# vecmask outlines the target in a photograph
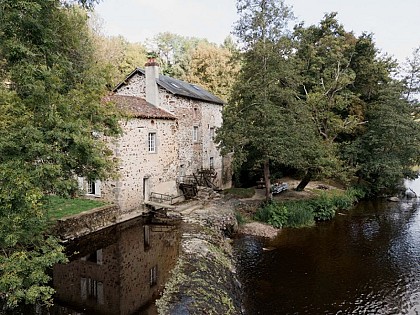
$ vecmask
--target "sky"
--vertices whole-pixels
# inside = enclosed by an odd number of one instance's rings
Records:
[[[111,36],[121,35],[131,42],[144,42],[149,39],[162,32],[169,32],[184,36],[205,38],[212,42],[219,44],[230,34],[237,19],[236,8],[236,0],[103,0],[96,7],[96,11],[102,21],[103,34]],[[383,52],[395,57],[401,62],[411,56],[413,49],[420,46],[420,0],[286,0],[286,4],[292,7],[298,21],[303,21],[306,26],[319,23],[325,13],[337,12],[339,22],[344,25],[345,29],[359,35],[364,32],[373,33],[376,45]]]

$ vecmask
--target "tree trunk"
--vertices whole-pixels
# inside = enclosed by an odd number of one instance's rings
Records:
[[[296,191],[303,191],[312,178],[313,174],[313,171],[309,169],[301,181],[296,188]]]
[[[266,159],[264,162],[264,175],[265,191],[266,201],[270,201],[272,199],[271,188],[270,174],[269,163],[269,159]]]

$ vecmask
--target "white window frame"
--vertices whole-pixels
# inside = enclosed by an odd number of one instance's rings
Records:
[[[156,132],[149,132],[148,135],[148,152],[151,153],[156,153],[157,143],[157,137]]]
[[[101,195],[101,181],[99,180],[93,180],[95,181],[90,180],[86,180],[86,194],[87,196],[91,196],[100,197]]]
[[[193,132],[192,139],[193,137],[193,142],[198,142],[198,126],[193,126]]]
[[[88,196],[101,197],[101,181],[99,180],[95,180],[94,183],[95,183],[94,190],[89,190],[89,186],[94,182],[92,181],[90,181],[82,177],[78,177],[77,180],[78,180],[78,184],[79,190],[83,191],[87,197]]]

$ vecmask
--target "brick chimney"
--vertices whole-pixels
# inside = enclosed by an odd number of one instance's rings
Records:
[[[156,61],[155,57],[150,57],[146,63],[145,66],[146,88],[146,101],[158,107],[159,107],[159,95],[158,90],[157,79],[159,79],[159,65]]]

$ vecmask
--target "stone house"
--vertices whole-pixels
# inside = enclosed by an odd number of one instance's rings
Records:
[[[222,125],[222,109],[224,101],[198,86],[160,74],[158,64],[152,59],[146,63],[144,70],[137,68],[128,75],[123,82],[117,85],[109,99],[113,102],[127,115],[121,122],[123,133],[121,137],[108,141],[119,162],[119,179],[115,181],[99,182],[84,184],[88,194],[103,198],[117,203],[124,213],[143,206],[151,196],[160,194],[173,197],[183,195],[178,184],[187,176],[197,175],[200,170],[211,170],[212,185],[221,189],[230,188],[232,174],[230,157],[222,157],[214,141],[215,131]]]

